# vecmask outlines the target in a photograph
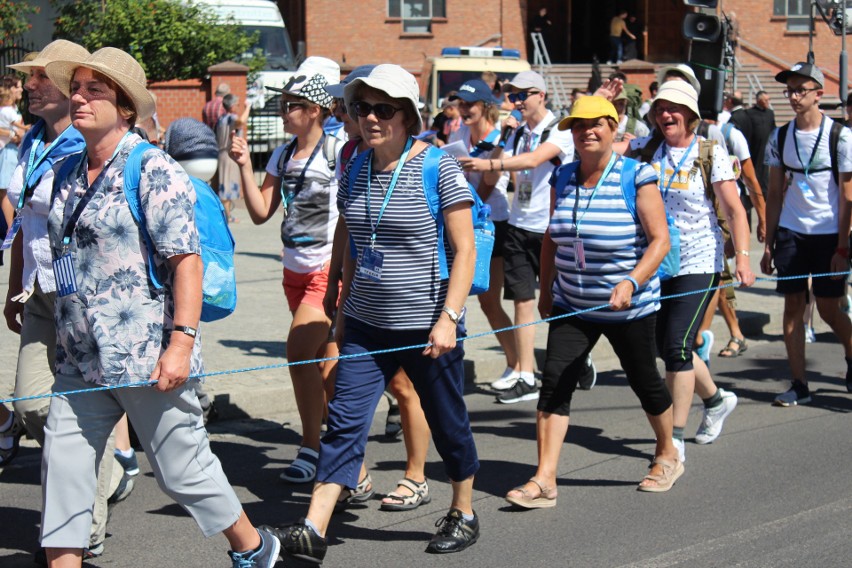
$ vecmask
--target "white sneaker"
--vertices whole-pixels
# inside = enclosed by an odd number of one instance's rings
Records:
[[[507,367],[502,376],[498,379],[492,382],[490,385],[492,389],[502,391],[511,389],[520,378],[519,372],[511,368]]]
[[[805,325],[805,343],[810,344],[816,342],[815,332],[814,328],[806,324]]]
[[[722,402],[719,406],[708,409],[704,408],[703,418],[695,437],[696,444],[707,444],[711,443],[718,438],[721,433],[724,421],[736,407],[738,400],[734,393],[719,388],[719,393],[722,398]]]
[[[679,440],[673,437],[673,442],[678,451],[680,463],[685,463],[685,444],[683,440]]]

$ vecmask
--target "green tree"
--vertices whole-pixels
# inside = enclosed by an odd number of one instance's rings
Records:
[[[133,55],[145,70],[149,81],[196,78],[204,77],[208,66],[227,60],[240,60],[253,72],[263,67],[265,60],[261,53],[250,54],[256,38],[245,34],[231,17],[223,23],[209,7],[176,0],[51,0],[58,12],[56,23],[56,36],[79,42],[91,51],[108,46],[120,48]]]
[[[0,44],[7,45],[13,40],[18,37],[31,28],[31,24],[28,21],[28,15],[38,13],[40,8],[32,6],[25,0],[0,0]]]

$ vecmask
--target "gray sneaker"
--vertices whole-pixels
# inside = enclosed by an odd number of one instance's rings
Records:
[[[258,528],[257,531],[261,538],[261,544],[258,550],[252,550],[240,553],[232,551],[228,551],[232,561],[232,568],[272,568],[279,561],[280,543],[278,538],[264,528]]]
[[[597,374],[595,365],[590,355],[588,355],[586,361],[586,368],[584,374],[579,380],[578,387],[581,390],[590,390],[595,386],[596,382]]]
[[[539,397],[539,387],[534,383],[531,385],[524,380],[520,379],[516,381],[513,387],[497,396],[497,401],[504,404],[509,404],[531,400],[537,400]]]
[[[0,437],[11,439],[11,446],[7,449],[0,449],[0,467],[8,465],[16,456],[19,450],[20,444],[20,440],[25,433],[23,426],[17,419],[14,413],[12,413],[12,424],[8,429],[0,433]]]
[[[810,403],[812,400],[808,387],[799,381],[794,381],[790,389],[776,397],[773,403],[776,406],[787,407],[801,405]]]
[[[716,440],[721,433],[724,421],[736,407],[738,400],[734,393],[718,388],[719,392],[723,402],[717,407],[704,409],[703,418],[695,437],[696,444],[709,444]]]

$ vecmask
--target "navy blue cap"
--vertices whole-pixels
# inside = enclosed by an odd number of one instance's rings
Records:
[[[352,70],[346,77],[337,84],[325,86],[325,91],[333,97],[337,99],[344,99],[344,87],[355,79],[367,77],[376,66],[377,65],[361,65]]]
[[[501,101],[495,98],[490,87],[483,81],[479,79],[474,79],[464,83],[453,96],[449,97],[451,101],[459,99],[469,103],[480,101],[491,104],[499,104]]]

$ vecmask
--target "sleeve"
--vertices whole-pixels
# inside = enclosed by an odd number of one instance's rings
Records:
[[[741,163],[752,158],[745,135],[737,127],[732,127],[729,136],[733,153],[738,158]]]
[[[842,128],[838,145],[838,171],[845,173],[852,172],[852,131],[847,126]]]
[[[645,137],[638,137],[630,140],[627,154],[632,154],[637,152],[646,146],[650,139],[650,135]]]
[[[650,164],[640,163],[636,170],[634,180],[634,184],[636,188],[640,187],[647,184],[652,184],[656,185],[659,179],[659,177],[655,169]]]
[[[280,160],[282,154],[285,150],[289,143],[285,143],[274,150],[271,155],[266,167],[265,172],[277,178],[281,177],[277,169],[279,160]]]
[[[544,142],[556,145],[560,150],[560,159],[564,162],[573,160],[574,152],[574,148],[573,137],[570,130],[560,131],[556,125],[551,130],[548,137]]]
[[[146,152],[142,161],[142,174],[140,179],[139,194],[141,205],[144,210],[148,232],[159,255],[164,258],[185,254],[200,254],[200,247],[194,212],[196,197],[193,185],[185,171],[170,157],[160,150]]]
[[[778,150],[778,139],[779,129],[775,128],[770,135],[765,150],[765,160],[764,158],[765,165],[772,167],[782,167],[782,165]]]
[[[713,148],[713,164],[711,172],[711,183],[735,179],[733,170],[727,150],[723,145],[715,144]]]
[[[467,180],[458,161],[454,158],[448,155],[442,155],[439,164],[438,188],[442,210],[465,201],[472,203],[473,199],[469,187]]]

